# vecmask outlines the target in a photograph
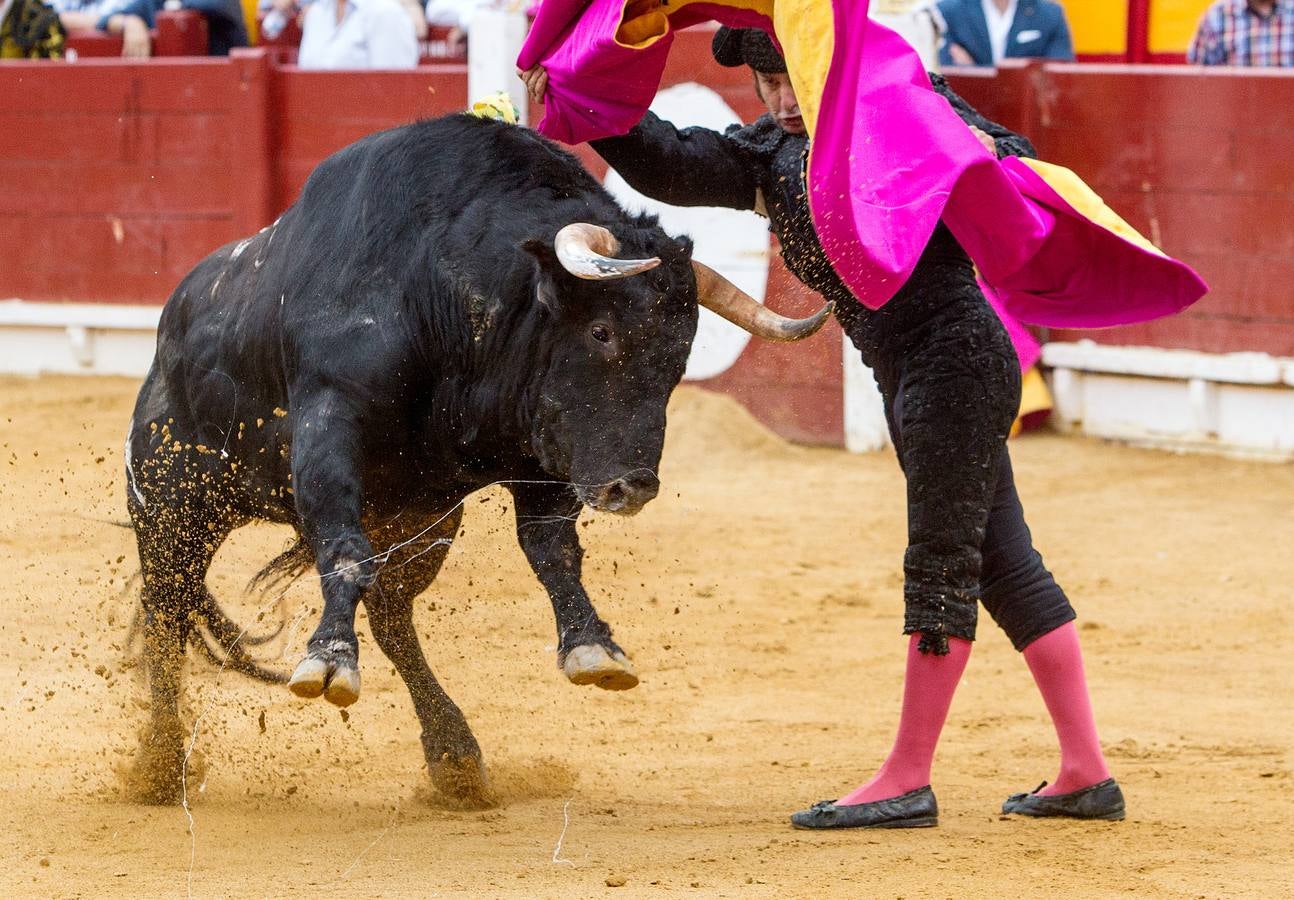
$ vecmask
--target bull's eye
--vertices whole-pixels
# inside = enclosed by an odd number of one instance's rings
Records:
[[[604,344],[610,343],[612,339],[611,329],[603,323],[594,323],[590,329],[590,333],[594,340]]]

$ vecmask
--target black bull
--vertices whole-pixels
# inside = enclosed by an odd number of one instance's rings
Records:
[[[691,261],[691,242],[667,236],[652,218],[626,215],[573,158],[525,129],[454,115],[376,134],[336,153],[314,170],[299,199],[275,224],[204,259],[177,287],[161,317],[156,355],[139,395],[126,444],[127,496],[143,569],[143,633],[153,712],[137,761],[137,790],[144,799],[175,803],[181,790],[184,749],[178,706],[179,669],[188,643],[215,647],[224,665],[269,680],[284,681],[249,658],[242,630],[225,616],[203,583],[210,561],[231,530],[257,518],[291,525],[300,541],[261,573],[296,574],[313,562],[320,576],[324,612],[290,684],[296,694],[348,705],[360,695],[355,610],[364,601],[373,635],[410,690],[432,779],[441,792],[470,803],[487,797],[480,750],[463,715],[432,676],[412,622],[413,599],[432,583],[461,521],[462,498],[486,485],[505,484],[514,500],[518,541],[553,603],[558,633],[558,663],[572,682],[614,689],[633,688],[638,678],[581,584],[581,549],[575,524],[582,507],[633,513],[656,494],[667,399],[683,374],[701,302],[762,336],[789,339],[810,334],[822,320],[782,321]]]

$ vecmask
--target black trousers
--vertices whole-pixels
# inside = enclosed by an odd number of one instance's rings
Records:
[[[932,378],[909,367],[887,399],[891,432],[900,464],[907,478],[909,543],[905,556],[905,633],[922,632],[928,650],[943,651],[947,636],[973,640],[977,628],[977,598],[1018,650],[1077,616],[1070,603],[1034,547],[1014,481],[1006,439],[1019,400],[1018,368],[1012,373],[993,373],[993,361],[985,361],[987,371],[969,372],[959,366],[941,368]],[[1006,404],[992,394],[998,390],[1006,395]]]
[[[875,374],[884,400],[889,428],[907,483],[909,539],[904,561],[905,633],[922,633],[922,650],[946,653],[948,637],[974,640],[980,600],[1018,650],[1076,617],[1071,605],[1035,550],[1014,483],[1006,441],[1020,403],[1019,363],[1006,331],[979,290],[971,263],[943,225],[939,226],[911,278],[885,307],[871,312],[855,301],[835,302],[836,316]]]

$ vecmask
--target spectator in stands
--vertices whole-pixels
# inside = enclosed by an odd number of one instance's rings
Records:
[[[428,23],[421,0],[399,0],[400,4],[414,25],[415,37],[420,42],[426,39],[428,35]]]
[[[1188,61],[1195,64],[1216,66],[1275,67],[1294,67],[1294,0],[1216,0],[1204,13],[1187,54]]]
[[[299,67],[310,69],[406,69],[416,67],[419,57],[418,44],[413,24],[398,0],[314,0],[306,11],[298,60]]]
[[[940,64],[994,66],[1006,58],[1043,58],[1073,62],[1074,55],[1069,28],[1062,7],[1051,0],[938,0],[936,7],[946,26],[945,40],[940,49]]]
[[[103,0],[101,4],[91,6],[99,18],[91,27],[113,34],[123,34],[123,56],[148,56],[151,51],[151,39],[149,32],[154,26],[157,13],[165,9],[188,9],[201,13],[208,23],[208,55],[226,56],[232,48],[250,46],[239,0],[164,0],[146,0]],[[142,53],[138,50],[148,42]],[[133,53],[130,46],[133,42],[135,49]]]
[[[50,0],[49,5],[58,11],[61,24],[67,31],[100,30],[113,34],[120,34],[123,40],[122,57],[146,58],[151,55],[151,44],[150,21],[138,14],[121,12],[128,0]]]
[[[64,57],[65,42],[65,28],[60,22],[58,12],[39,0],[0,0],[0,59],[60,59]]]
[[[314,0],[259,0],[258,8],[263,17],[261,21],[261,34],[266,38],[272,40],[284,31],[288,24],[295,19],[299,28],[304,28],[305,11]],[[414,28],[415,36],[418,41],[426,40],[428,32],[428,25],[420,0],[397,0],[409,16]]]
[[[495,0],[427,0],[425,11],[426,20],[432,26],[449,27],[450,31],[446,39],[448,53],[455,56],[464,52],[472,17],[479,8],[495,6]]]

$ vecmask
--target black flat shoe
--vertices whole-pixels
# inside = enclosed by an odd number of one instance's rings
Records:
[[[1120,788],[1113,777],[1071,793],[1040,797],[1036,792],[1046,786],[1045,780],[1033,793],[1012,794],[1002,805],[1003,814],[1018,814],[1036,817],[1061,817],[1117,821],[1125,819],[1125,801]]]
[[[908,828],[931,827],[937,824],[938,809],[935,795],[929,785],[894,798],[858,804],[836,805],[835,801],[822,801],[805,810],[793,814],[790,819],[794,827],[802,829],[863,828]]]

